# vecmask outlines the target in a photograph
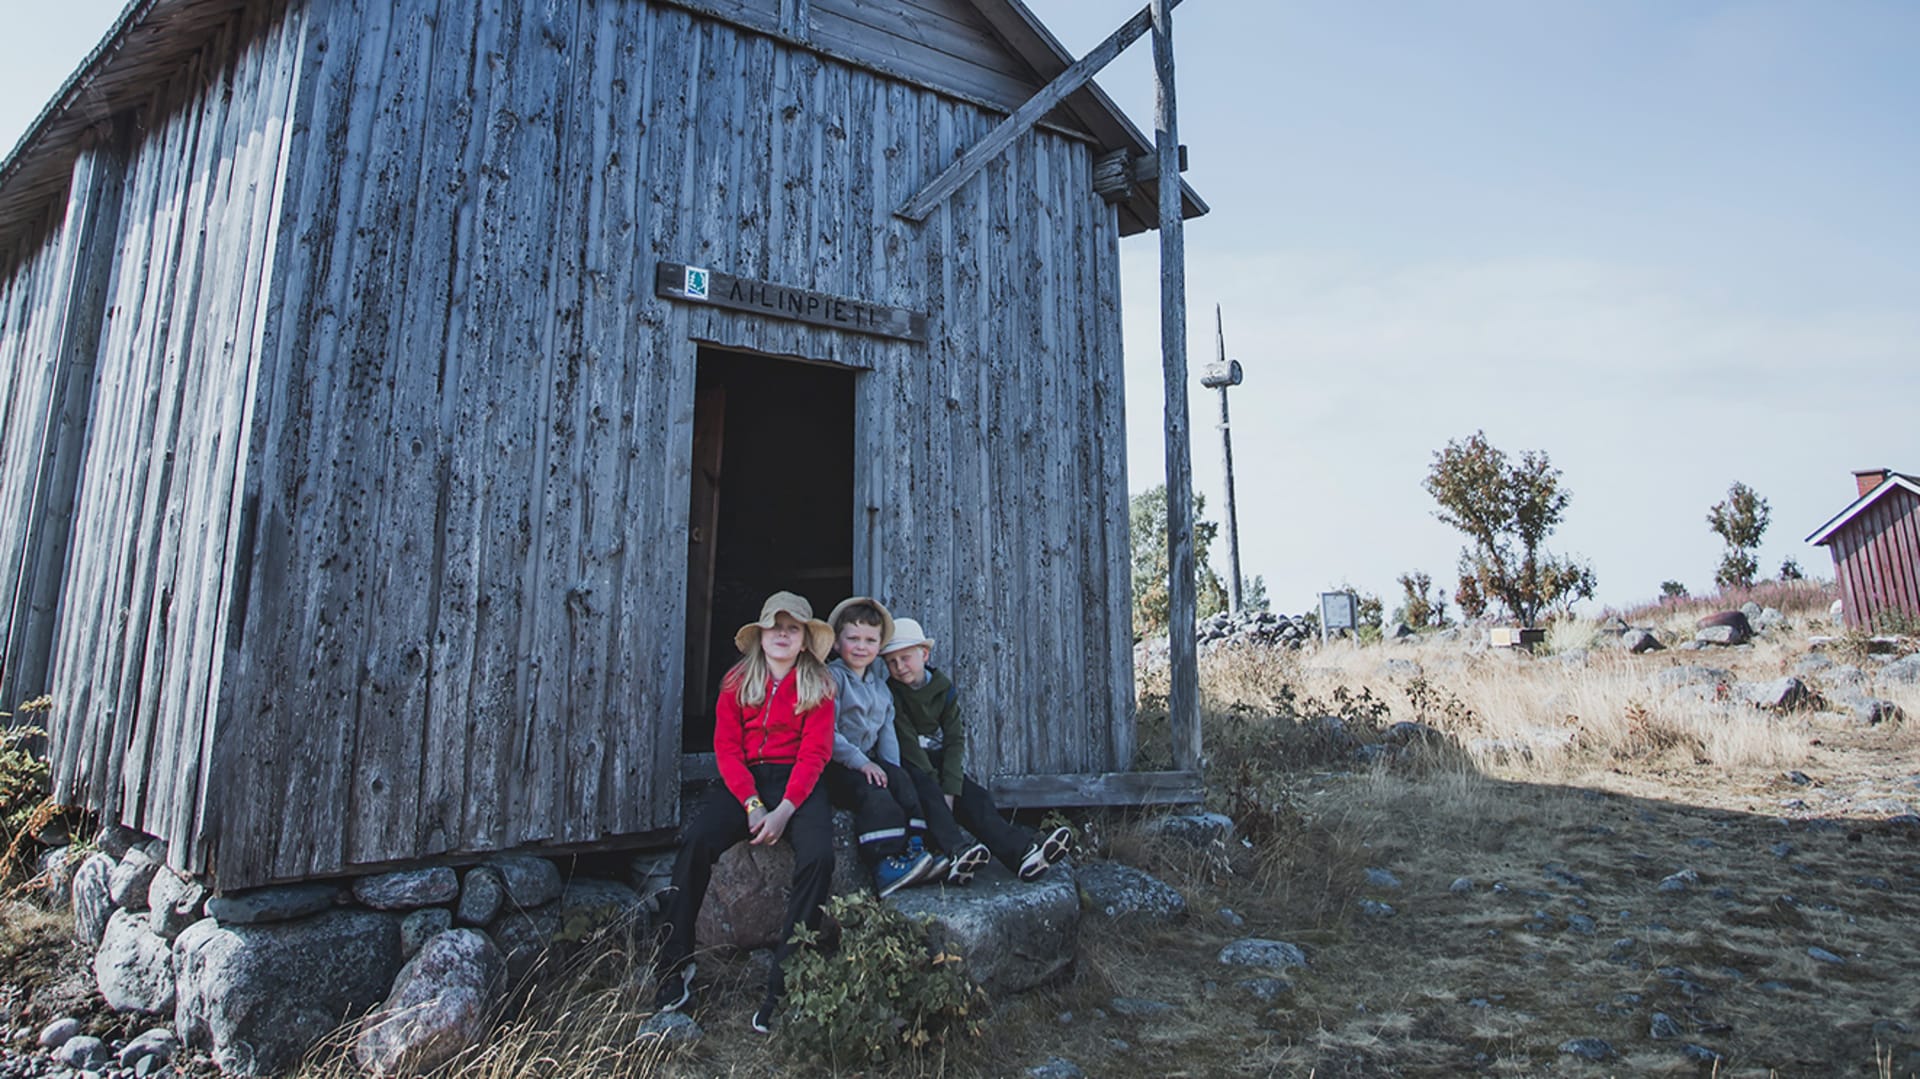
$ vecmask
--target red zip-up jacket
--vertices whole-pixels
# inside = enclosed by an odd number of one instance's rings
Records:
[[[797,679],[792,671],[777,683],[770,678],[765,700],[759,708],[743,708],[735,690],[723,690],[717,704],[714,742],[717,768],[724,784],[743,805],[758,793],[748,765],[767,763],[792,766],[784,796],[797,806],[805,801],[817,783],[831,755],[835,718],[834,702],[830,696],[804,715],[796,715]]]

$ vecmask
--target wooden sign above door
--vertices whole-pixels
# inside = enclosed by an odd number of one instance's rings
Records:
[[[739,277],[681,263],[661,261],[656,268],[656,295],[662,298],[812,324],[826,328],[920,342],[926,341],[926,316],[922,313],[831,294]]]

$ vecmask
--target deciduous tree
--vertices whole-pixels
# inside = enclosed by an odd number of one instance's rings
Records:
[[[1523,624],[1532,625],[1543,610],[1565,607],[1576,599],[1592,597],[1597,581],[1590,567],[1573,559],[1553,557],[1543,546],[1565,514],[1572,493],[1561,486],[1561,475],[1543,451],[1525,451],[1515,462],[1489,443],[1483,431],[1451,442],[1435,454],[1423,485],[1440,506],[1435,517],[1461,531],[1471,543],[1461,552],[1456,600],[1464,613],[1473,618],[1485,604],[1498,603]]]
[[[1770,508],[1767,502],[1743,483],[1737,481],[1729,488],[1725,499],[1711,507],[1706,519],[1712,531],[1727,544],[1714,578],[1720,587],[1750,587],[1758,571],[1758,561],[1753,554],[1770,522]]]
[[[1136,640],[1167,632],[1170,601],[1166,521],[1167,505],[1165,485],[1158,485],[1132,498],[1130,508],[1133,609],[1133,629]],[[1224,584],[1209,563],[1209,552],[1219,525],[1204,518],[1204,495],[1195,492],[1193,538],[1197,579],[1197,613],[1202,619],[1226,608],[1227,594]]]

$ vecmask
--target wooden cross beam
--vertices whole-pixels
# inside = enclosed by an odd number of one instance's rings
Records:
[[[1096,74],[1153,26],[1152,8],[1143,8],[1099,45],[1069,67],[991,131],[983,140],[971,147],[894,213],[905,219],[919,223],[981,169]],[[1181,0],[1163,0],[1168,11]],[[1176,192],[1179,186],[1177,176],[1174,181]]]

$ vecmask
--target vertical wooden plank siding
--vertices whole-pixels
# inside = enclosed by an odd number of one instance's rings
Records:
[[[1920,620],[1920,498],[1898,489],[1892,490],[1843,526],[1831,541],[1846,623],[1855,628],[1875,628],[1879,619],[1890,614]]]
[[[260,350],[257,316],[269,234],[258,221],[277,184],[292,49],[283,22],[253,11],[211,37],[191,62],[155,90],[141,115],[117,121],[128,148],[115,138],[81,155],[71,180],[66,235],[82,245],[77,273],[90,310],[39,325],[58,335],[45,353],[63,364],[66,400],[50,418],[86,435],[59,469],[71,469],[71,526],[63,553],[44,546],[33,576],[40,596],[59,595],[49,674],[56,702],[52,748],[55,793],[168,840],[176,864],[186,864],[195,848],[226,633],[230,554],[246,457],[241,427]],[[8,318],[0,340],[24,328]],[[13,282],[35,271],[15,264]]]
[[[669,826],[677,815],[687,520],[697,343],[854,368],[856,585],[925,623],[966,697],[973,773],[1101,772],[1130,764],[1133,719],[1115,211],[1091,191],[1091,147],[1050,129],[1030,132],[918,227],[891,210],[1000,119],[984,109],[671,5],[572,0],[537,6],[443,0],[300,1],[252,8],[154,96],[122,174],[109,158],[83,157],[72,203],[106,202],[117,259],[101,272],[89,213],[72,210],[0,285],[0,509],[16,517],[47,437],[51,344],[98,366],[53,659],[58,790],[170,839],[176,863],[233,888],[433,855],[605,840]],[[652,268],[662,258],[917,309],[930,315],[926,344],[899,343],[656,299]],[[91,273],[106,283],[94,348],[48,319]],[[866,2],[815,4],[812,24],[896,25],[899,15]],[[0,547],[0,612],[17,608],[24,546]],[[939,48],[989,58],[956,22]]]

